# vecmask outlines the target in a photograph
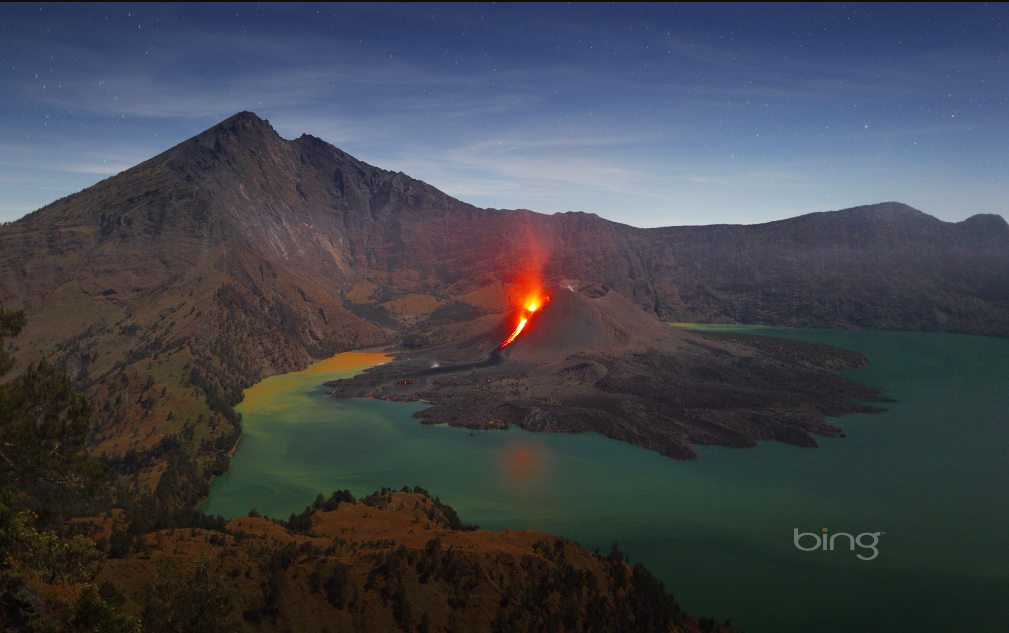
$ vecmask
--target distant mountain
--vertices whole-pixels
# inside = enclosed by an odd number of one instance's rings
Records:
[[[960,223],[946,223],[900,203],[885,203],[833,212],[819,213],[759,225],[658,228],[651,239],[652,245],[660,244],[664,258],[672,268],[655,285],[668,290],[656,292],[657,311],[677,320],[705,322],[723,321],[804,327],[893,329],[961,332],[1002,336],[1009,336],[1009,226],[1000,215],[976,215]]]
[[[238,434],[232,405],[240,401],[241,389],[268,374],[292,370],[333,352],[401,340],[419,346],[446,336],[455,320],[508,309],[508,291],[535,267],[548,287],[566,278],[604,283],[663,320],[756,323],[811,327],[916,329],[1009,336],[1009,227],[999,216],[976,216],[959,223],[947,223],[895,202],[760,224],[639,229],[582,213],[544,215],[522,210],[481,209],[459,201],[422,182],[368,165],[311,135],[285,141],[263,120],[245,111],[150,160],[0,228],[0,305],[27,310],[31,321],[17,342],[23,362],[46,355],[70,369],[102,410],[94,450],[120,456],[134,449],[140,472],[158,473],[156,448],[167,433],[199,447],[199,466],[219,473]]]

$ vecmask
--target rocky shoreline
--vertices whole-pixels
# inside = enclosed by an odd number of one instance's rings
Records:
[[[655,329],[643,321],[634,330],[636,338],[614,342],[597,337],[579,351],[553,342],[572,335],[567,323],[583,323],[595,313],[611,332],[613,323],[640,318],[634,306],[608,289],[604,299],[571,291],[564,314],[551,314],[551,302],[538,322],[530,324],[539,337],[521,338],[498,359],[471,357],[470,362],[444,363],[439,359],[472,356],[483,340],[493,340],[495,333],[447,346],[399,355],[396,361],[351,378],[326,383],[333,398],[365,397],[396,401],[429,401],[433,406],[413,414],[426,424],[446,424],[476,429],[503,429],[512,424],[537,432],[595,432],[679,459],[696,458],[691,444],[718,444],[733,447],[753,447],[761,440],[774,440],[805,447],[818,446],[813,436],[842,437],[841,429],[824,421],[824,417],[880,412],[880,408],[859,402],[887,400],[876,390],[838,376],[832,369],[868,363],[859,353],[830,346],[754,336],[711,337],[708,333],[689,333],[657,322]]]

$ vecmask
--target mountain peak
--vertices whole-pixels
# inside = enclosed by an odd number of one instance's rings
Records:
[[[233,127],[237,125],[259,127],[272,129],[268,120],[261,118],[253,112],[249,111],[241,111],[223,121],[214,127],[221,128]]]
[[[968,230],[974,232],[978,235],[990,240],[995,240],[1000,242],[1004,245],[1009,237],[1009,224],[1003,216],[996,214],[976,214],[958,223],[958,224]]]
[[[267,120],[261,118],[252,112],[242,111],[230,117],[199,134],[193,139],[200,145],[209,148],[228,143],[227,139],[242,146],[248,147],[257,145],[267,140],[279,140],[280,137]]]
[[[900,202],[894,201],[888,201],[879,203],[849,208],[841,210],[835,213],[884,218],[926,218],[935,219],[934,217],[910,206]]]

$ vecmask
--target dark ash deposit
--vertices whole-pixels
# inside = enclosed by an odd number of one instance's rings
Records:
[[[687,332],[662,323],[616,292],[599,284],[570,282],[553,290],[550,302],[532,317],[525,331],[505,350],[491,352],[511,331],[507,321],[475,320],[467,337],[453,343],[397,356],[396,360],[353,378],[327,383],[334,398],[369,397],[400,401],[426,400],[433,406],[415,414],[424,424],[447,424],[477,429],[506,428],[513,423],[529,431],[572,432],[593,431],[683,460],[696,457],[691,444],[718,444],[735,447],[754,447],[759,440],[775,440],[806,447],[818,446],[813,436],[837,437],[841,429],[824,421],[824,417],[882,411],[855,401],[883,401],[878,391],[838,376],[831,370],[867,363],[859,353],[830,346],[743,335],[719,336]]]

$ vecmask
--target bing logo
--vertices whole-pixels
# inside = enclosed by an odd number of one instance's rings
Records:
[[[835,541],[840,537],[842,540],[840,546],[848,545],[851,551],[855,551],[856,545],[863,550],[872,550],[872,555],[865,556],[861,553],[856,554],[857,558],[864,560],[874,560],[879,553],[877,548],[879,537],[884,532],[862,533],[856,537],[847,533],[839,532],[828,536],[828,528],[822,528],[823,535],[810,532],[800,533],[795,527],[793,539],[795,547],[802,551],[813,551],[817,550],[828,551],[833,551],[836,545]],[[808,545],[803,546],[803,538]]]

